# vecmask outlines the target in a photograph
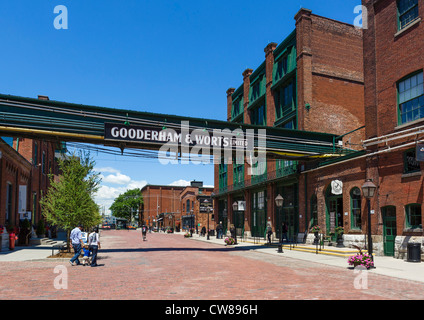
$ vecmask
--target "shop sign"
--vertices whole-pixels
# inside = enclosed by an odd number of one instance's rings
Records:
[[[333,180],[331,183],[331,188],[332,194],[337,195],[338,195],[342,194],[343,184],[341,181],[337,180]]]
[[[249,145],[248,140],[243,134],[238,137],[235,132],[227,132],[215,129],[211,132],[206,130],[196,129],[192,130],[186,126],[181,126],[181,128],[157,128],[145,126],[105,123],[104,130],[104,139],[112,141],[121,141],[141,143],[161,145],[169,143],[179,145],[225,148],[239,148],[246,149]]]
[[[245,211],[246,205],[246,201],[238,201],[238,211]]]

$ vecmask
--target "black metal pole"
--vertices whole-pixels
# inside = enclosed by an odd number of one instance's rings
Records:
[[[209,229],[209,225],[210,215],[209,217],[210,210],[211,209],[207,208],[208,212],[208,216],[207,227],[207,240],[210,240],[210,236],[209,235],[210,231]]]
[[[372,261],[374,261],[373,258],[373,247],[371,233],[371,210],[370,199],[368,198],[367,197],[368,215],[368,252],[371,257]]]

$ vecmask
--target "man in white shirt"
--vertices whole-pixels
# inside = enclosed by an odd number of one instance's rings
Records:
[[[78,225],[77,227],[72,230],[70,235],[71,247],[74,248],[75,255],[74,256],[69,262],[73,267],[75,260],[77,265],[81,263],[80,262],[78,258],[80,255],[82,249],[83,243],[81,229],[82,231],[82,225]]]

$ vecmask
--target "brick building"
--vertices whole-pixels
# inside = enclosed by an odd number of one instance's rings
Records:
[[[212,199],[211,195],[213,191],[213,187],[204,187],[203,182],[197,181],[192,181],[190,186],[185,187],[180,196],[182,228],[186,230],[192,228],[199,232],[203,227],[211,229],[215,229],[215,224],[212,206]]]
[[[141,189],[143,199],[143,203],[141,209],[141,223],[145,223],[147,226],[154,227],[160,227],[158,228],[167,227],[172,225],[181,226],[180,195],[184,187],[180,186],[158,185],[154,185],[148,184]]]
[[[42,219],[41,210],[39,202],[43,193],[45,194],[50,184],[48,176],[49,173],[58,174],[58,166],[56,158],[58,147],[56,143],[48,142],[41,140],[37,140],[18,138],[13,138],[13,144],[9,145],[2,138],[0,141],[0,193],[1,197],[0,202],[0,225],[18,227],[21,218],[28,218],[35,227],[40,219]]]
[[[415,239],[422,243],[422,222],[423,188],[422,163],[417,160],[420,155],[420,143],[423,138],[424,118],[424,88],[423,79],[424,57],[419,49],[424,40],[424,28],[422,21],[424,10],[424,2],[416,0],[387,0],[383,1],[363,0],[362,4],[366,7],[368,28],[364,30],[365,109],[366,139],[364,143],[367,152],[366,163],[366,177],[371,178],[378,187],[376,196],[372,199],[372,205],[375,212],[372,216],[372,232],[375,236],[378,250],[384,254],[404,258],[406,243]]]
[[[141,189],[143,200],[141,211],[142,215],[141,221],[152,227],[182,229],[194,228],[200,223],[201,227],[207,226],[207,207],[213,208],[206,203],[211,202],[211,195],[213,188],[203,187],[203,182],[197,181],[192,181],[189,186],[153,185],[148,184]],[[213,221],[213,211],[210,215],[210,221]],[[213,227],[211,222],[210,226]]]
[[[45,194],[50,184],[48,174],[54,174],[56,177],[59,173],[57,158],[65,151],[66,147],[64,143],[59,143],[42,140],[37,140],[19,137],[5,137],[6,141],[0,138],[0,225],[12,227],[18,227],[21,219],[28,218],[35,227],[42,218],[40,203],[39,202],[43,194]],[[40,99],[48,100],[48,97],[43,96],[39,96]]]
[[[343,136],[343,142],[347,148],[356,149],[364,138],[364,101],[362,32],[351,25],[316,15],[306,9],[301,9],[295,16],[295,29],[280,44],[270,43],[265,48],[265,60],[256,70],[246,69],[243,73],[243,84],[237,89],[230,88],[227,92],[227,121],[307,131],[332,133]],[[298,161],[288,160],[269,160],[258,166],[265,166],[265,174],[249,176],[246,163],[233,158],[232,163],[215,165],[215,205],[219,219],[227,227],[229,223],[234,223],[238,233],[248,236],[264,236],[267,224],[271,225],[276,235],[280,235],[280,227],[284,220],[289,226],[289,234],[294,235],[305,230],[309,223],[318,223],[315,216],[315,221],[311,221],[309,200],[312,194],[304,196],[310,183],[302,173],[310,165]],[[274,200],[279,193],[284,197],[283,207],[278,210]],[[254,172],[259,168],[251,168]]]

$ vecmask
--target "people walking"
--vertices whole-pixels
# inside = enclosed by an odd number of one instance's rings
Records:
[[[270,223],[268,223],[267,230],[268,244],[271,245],[271,237],[273,232]]]
[[[217,235],[217,239],[222,239],[223,237],[223,229],[222,222],[220,222],[218,226],[216,228]]]
[[[88,239],[89,246],[91,253],[91,267],[95,267],[98,266],[97,263],[97,255],[99,248],[100,250],[100,245],[99,232],[97,226],[93,231],[93,232],[89,234]]]
[[[74,228],[71,232],[70,236],[71,246],[74,250],[74,255],[69,262],[73,267],[75,261],[77,265],[80,265],[79,257],[81,253],[82,248],[84,244],[82,238],[82,234],[81,229],[82,231],[82,225],[78,225],[78,226]]]
[[[141,229],[142,229],[143,242],[144,241],[148,240],[147,239],[147,229],[146,225],[143,225]]]

